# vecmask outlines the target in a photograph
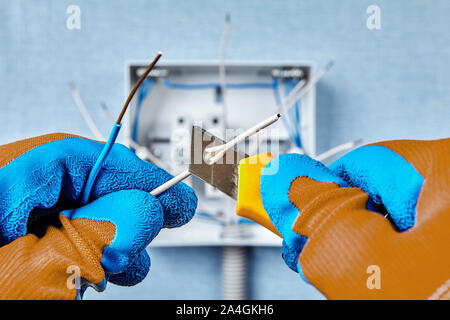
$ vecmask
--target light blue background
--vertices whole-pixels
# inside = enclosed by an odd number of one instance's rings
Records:
[[[367,142],[395,138],[438,138],[450,135],[450,37],[449,0],[404,0],[400,1],[362,0],[299,0],[281,1],[259,0],[131,1],[45,0],[0,0],[0,102],[1,118],[0,143],[50,132],[60,131],[91,136],[73,102],[68,83],[74,81],[105,135],[111,127],[98,106],[103,99],[117,114],[124,100],[124,61],[129,60],[151,60],[158,50],[164,51],[166,60],[190,60],[217,59],[220,39],[223,31],[225,12],[231,13],[232,25],[227,52],[227,60],[312,60],[320,67],[333,58],[337,64],[317,87],[318,153],[346,141],[362,138]],[[104,296],[91,293],[90,297],[145,298],[221,298],[220,250],[212,248],[173,249],[152,249],[153,267],[149,279],[136,288],[119,290],[111,285]],[[321,296],[305,285],[283,265],[278,249],[261,248],[250,251],[250,298],[316,298]],[[66,25],[66,9],[71,3],[81,7],[81,30],[67,30]],[[366,26],[366,9],[372,3],[381,7],[381,30],[368,30]]]

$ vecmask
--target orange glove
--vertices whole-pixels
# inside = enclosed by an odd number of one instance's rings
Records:
[[[150,259],[145,248],[163,227],[177,227],[189,221],[194,214],[197,199],[192,189],[181,182],[156,198],[148,192],[171,178],[168,173],[152,164],[140,160],[127,148],[118,144],[114,145],[95,182],[91,194],[92,202],[80,207],[80,196],[89,173],[103,147],[101,143],[65,134],[52,134],[0,146],[0,299],[70,299],[81,298],[88,285],[102,292],[108,282],[120,285],[130,286],[142,281],[149,271]]]
[[[284,239],[283,255],[287,263],[330,299],[450,299],[450,139],[433,141],[387,141],[359,148],[349,153],[328,167],[306,156],[289,154],[275,159],[266,166],[261,177],[261,192],[263,204],[272,222]]]

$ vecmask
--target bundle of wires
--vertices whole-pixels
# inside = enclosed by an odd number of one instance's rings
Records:
[[[285,128],[289,135],[290,140],[300,149],[302,149],[302,145],[300,125],[300,101],[295,101],[294,108],[290,108],[287,114],[282,118],[283,124]],[[286,98],[289,95],[300,80],[288,79],[284,79],[283,83],[284,83],[285,94]],[[280,96],[279,87],[279,79],[274,77],[274,84],[273,89],[275,101],[277,106],[281,106],[283,102],[282,101]],[[294,125],[291,125],[289,119],[293,118],[292,117],[291,113],[295,113],[295,120]]]
[[[193,84],[189,84],[175,83],[171,82],[168,78],[164,78],[163,83],[166,87],[171,89],[190,90],[197,90],[212,89],[216,90],[221,88],[220,83],[213,83]],[[253,83],[227,83],[226,86],[227,89],[271,89],[277,84],[271,83],[262,83],[257,82]]]

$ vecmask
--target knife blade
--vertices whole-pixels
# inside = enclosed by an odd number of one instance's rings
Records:
[[[260,180],[261,174],[264,168],[274,157],[269,153],[263,153],[249,157],[246,153],[239,151],[234,148],[227,150],[223,158],[213,164],[209,164],[205,159],[205,148],[222,145],[226,142],[215,136],[202,128],[197,126],[193,126],[191,138],[191,159],[189,167],[189,172],[237,201],[236,214],[240,216],[251,220],[265,227],[276,234],[280,236],[263,207],[260,191]]]

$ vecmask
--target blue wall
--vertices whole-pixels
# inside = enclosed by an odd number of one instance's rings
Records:
[[[166,60],[190,60],[217,59],[219,43],[223,30],[225,12],[231,13],[232,25],[227,54],[229,60],[314,60],[320,68],[330,59],[337,61],[335,67],[318,85],[317,98],[318,152],[359,137],[366,142],[394,138],[436,138],[450,135],[450,39],[449,0],[405,0],[399,1],[377,0],[298,0],[282,1],[260,0],[131,1],[43,0],[0,0],[0,102],[1,118],[0,143],[50,132],[61,131],[91,136],[73,102],[68,85],[73,80],[104,133],[108,133],[109,125],[98,106],[102,99],[117,113],[124,99],[124,60],[150,60],[158,50],[164,51]],[[110,287],[110,294],[119,298],[220,298],[220,252],[216,249],[153,249],[153,272],[148,280],[137,289],[125,289],[126,295]],[[253,298],[312,298],[321,296],[303,284],[282,264],[277,249],[256,249],[251,252],[252,262],[251,292]],[[366,27],[366,7],[375,3],[381,7],[381,30],[370,31]],[[79,5],[82,11],[81,30],[66,29],[66,8],[71,4]]]

